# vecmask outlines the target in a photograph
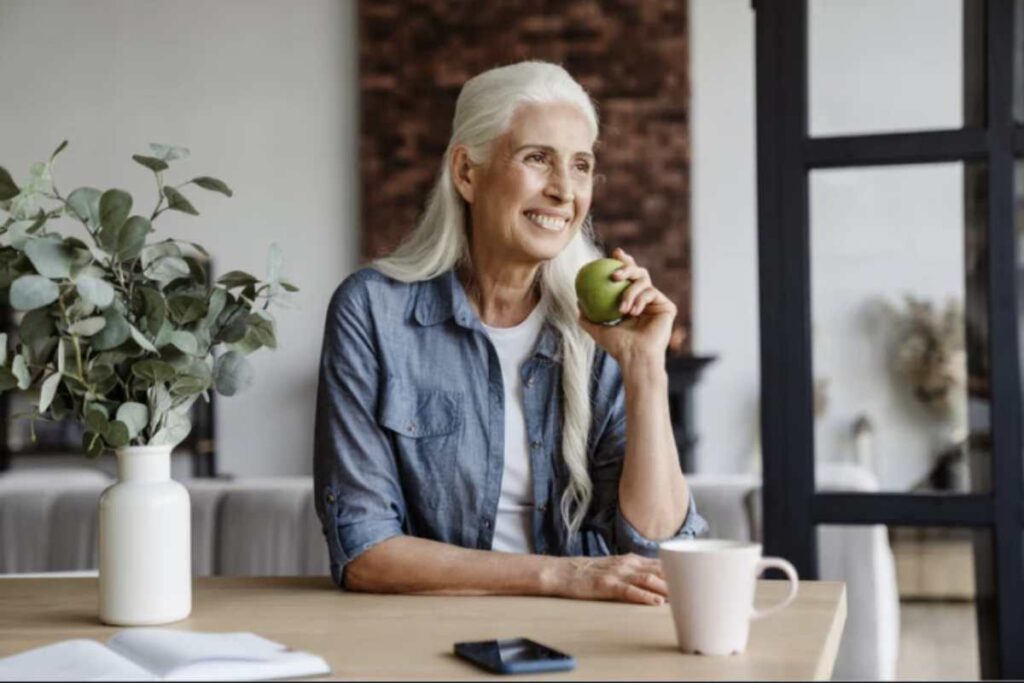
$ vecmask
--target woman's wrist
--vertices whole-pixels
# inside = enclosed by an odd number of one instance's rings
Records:
[[[537,593],[542,596],[555,596],[560,595],[564,576],[563,567],[565,563],[564,558],[541,555],[537,555],[539,562],[536,574],[536,583]]]
[[[645,352],[627,355],[617,360],[625,384],[636,383],[642,386],[657,382],[667,382],[667,374],[664,353],[655,354]]]

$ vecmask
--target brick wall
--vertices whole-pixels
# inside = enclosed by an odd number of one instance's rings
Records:
[[[688,352],[691,322],[689,92],[686,0],[624,0],[549,2],[538,0],[360,0],[361,137],[364,259],[387,253],[411,229],[423,207],[449,137],[455,102],[462,83],[483,69],[527,59],[542,59],[562,64],[596,100],[601,123],[597,170],[605,178],[596,188],[592,207],[598,239],[608,251],[620,245],[652,271],[654,282],[680,307],[673,349]]]

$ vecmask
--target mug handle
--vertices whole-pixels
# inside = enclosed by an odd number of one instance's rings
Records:
[[[755,577],[759,577],[766,569],[776,568],[784,572],[789,582],[789,591],[787,596],[780,602],[765,609],[753,609],[751,619],[758,620],[778,612],[790,604],[797,595],[799,582],[796,570],[791,563],[782,558],[774,557],[766,557],[759,560],[755,568]]]

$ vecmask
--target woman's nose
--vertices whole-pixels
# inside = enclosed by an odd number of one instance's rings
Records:
[[[567,203],[574,199],[574,194],[571,183],[568,178],[568,174],[564,171],[556,168],[550,177],[546,192],[551,196]]]

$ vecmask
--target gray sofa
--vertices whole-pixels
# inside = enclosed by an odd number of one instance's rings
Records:
[[[184,480],[192,501],[192,556],[194,575],[264,576],[271,575],[328,575],[327,550],[313,506],[311,477],[286,477],[269,479],[215,480]],[[97,500],[102,490],[113,482],[101,471],[80,469],[18,470],[0,475],[0,575],[48,572],[73,572],[97,567]],[[829,527],[819,531],[821,578],[846,581],[848,589],[848,618],[835,670],[835,679],[893,679],[899,630],[894,566],[884,527]],[[690,475],[689,480],[701,512],[709,524],[711,537],[751,540],[760,540],[760,479],[750,476]],[[855,468],[833,467],[819,471],[819,488],[871,490],[872,478]]]

